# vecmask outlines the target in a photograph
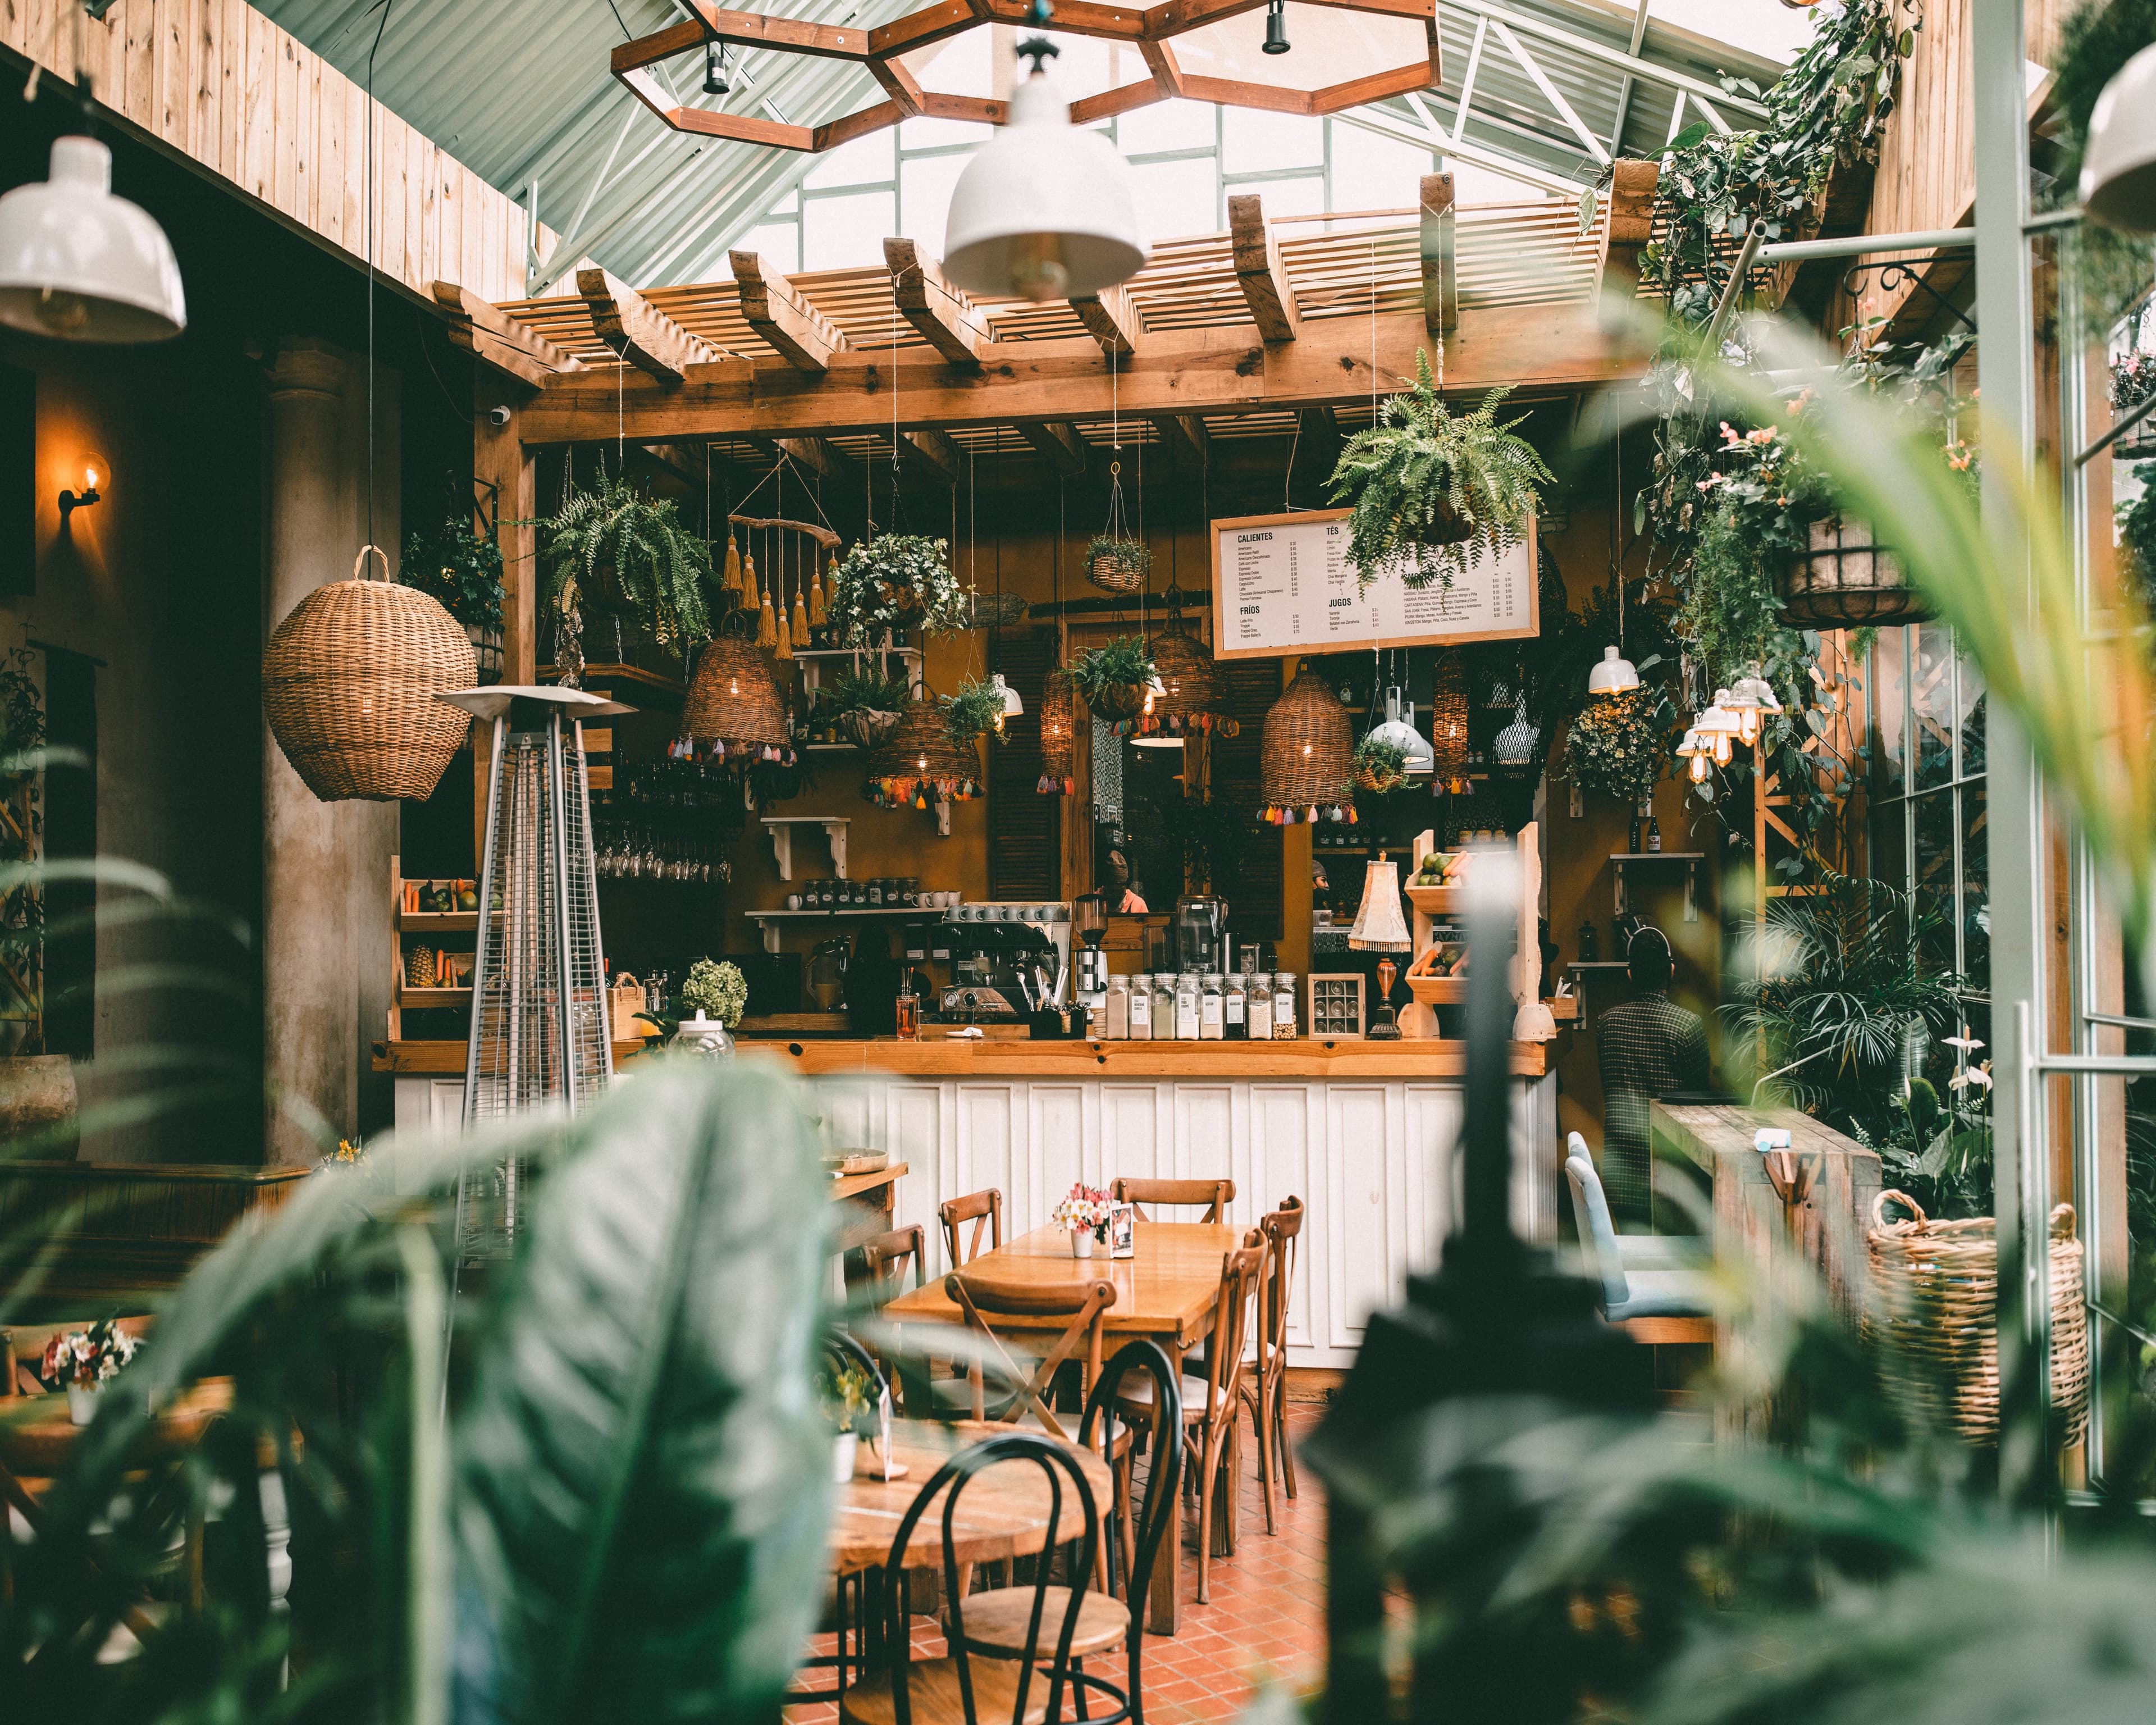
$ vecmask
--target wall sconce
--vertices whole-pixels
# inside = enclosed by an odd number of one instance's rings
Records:
[[[92,454],[83,456],[77,465],[75,475],[78,489],[63,489],[58,497],[64,526],[74,509],[96,504],[102,501],[101,485],[109,481],[109,468],[101,456]]]

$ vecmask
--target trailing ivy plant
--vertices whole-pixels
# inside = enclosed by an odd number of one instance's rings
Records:
[[[1349,558],[1364,589],[1380,575],[1396,574],[1411,588],[1450,584],[1488,554],[1499,554],[1517,543],[1553,475],[1532,446],[1512,431],[1526,416],[1500,423],[1496,413],[1510,386],[1491,390],[1475,412],[1455,418],[1439,396],[1426,352],[1419,348],[1414,387],[1382,403],[1377,423],[1348,439],[1330,480],[1332,501],[1353,506]]]
[[[1677,713],[1666,691],[1644,681],[1640,686],[1590,700],[1572,721],[1565,744],[1565,774],[1584,789],[1599,791],[1630,806],[1646,798],[1670,768]]]
[[[593,602],[626,607],[639,627],[661,646],[680,652],[711,635],[704,587],[711,574],[707,547],[680,522],[673,501],[655,499],[625,479],[602,475],[594,489],[572,488],[558,513],[541,523],[540,564],[561,637],[555,652],[569,679],[581,675],[583,613]]]
[[[415,531],[408,536],[400,570],[401,583],[434,597],[459,624],[483,629],[499,629],[502,622],[503,563],[499,545],[492,536],[476,531],[467,512],[450,516],[432,536]]]
[[[844,646],[859,646],[880,641],[887,632],[912,626],[926,634],[952,633],[969,626],[972,599],[950,566],[947,541],[916,535],[887,533],[853,545],[829,572],[829,621],[835,639]]]
[[[1009,739],[998,726],[1004,714],[1004,691],[993,684],[976,679],[968,679],[955,694],[940,697],[947,732],[962,748],[969,747],[981,735],[993,735],[999,743]]]

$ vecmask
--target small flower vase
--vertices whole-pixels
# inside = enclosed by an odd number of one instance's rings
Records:
[[[81,1388],[71,1385],[66,1389],[71,1424],[79,1427],[90,1425],[96,1415],[102,1387]]]
[[[1080,1228],[1070,1230],[1070,1235],[1072,1256],[1075,1259],[1090,1259],[1093,1255],[1094,1239],[1093,1231],[1088,1228]]]
[[[836,1435],[833,1456],[833,1476],[834,1483],[844,1485],[853,1478],[857,1458],[859,1439],[857,1433],[849,1431]]]

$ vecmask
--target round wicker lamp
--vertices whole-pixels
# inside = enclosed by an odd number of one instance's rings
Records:
[[[1442,656],[1436,671],[1429,725],[1435,778],[1455,794],[1466,789],[1470,750],[1469,709],[1465,661],[1460,654],[1450,651]]]
[[[1265,715],[1260,747],[1261,818],[1269,824],[1286,825],[1322,819],[1352,824],[1357,817],[1347,788],[1352,768],[1352,726],[1348,712],[1316,670],[1305,667]]]
[[[372,545],[361,551],[352,579],[325,584],[304,598],[274,631],[261,662],[264,718],[285,756],[309,789],[321,801],[424,799],[432,793],[469,732],[470,714],[435,697],[475,685],[475,652],[465,630],[434,597],[387,579],[387,556]],[[384,579],[364,579],[358,573],[370,552],[383,561]]]
[[[1073,793],[1079,705],[1073,681],[1068,671],[1058,669],[1048,673],[1040,707],[1041,773],[1035,789],[1043,795],[1068,795]]]
[[[932,803],[967,800],[983,793],[978,757],[972,747],[962,747],[952,741],[939,704],[921,699],[910,703],[896,732],[872,757],[864,798],[877,806],[927,809]]]
[[[683,709],[683,728],[698,747],[708,747],[713,760],[791,760],[785,708],[774,679],[755,646],[739,637],[721,636],[708,643],[700,658]]]
[[[1154,695],[1134,721],[1133,729],[1139,737],[1158,735],[1179,736],[1193,732],[1215,732],[1231,737],[1240,733],[1237,721],[1218,711],[1219,696],[1215,663],[1210,650],[1190,634],[1178,619],[1152,641],[1150,649],[1163,692]]]

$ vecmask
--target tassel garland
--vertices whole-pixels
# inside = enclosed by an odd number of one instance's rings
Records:
[[[808,608],[809,621],[814,627],[824,627],[828,622],[827,602],[820,578],[821,557],[813,559]]]
[[[761,648],[776,648],[778,639],[775,612],[767,588],[762,593],[759,611],[757,644]]]
[[[775,624],[775,658],[782,661],[790,661],[793,657],[793,649],[788,613],[782,602],[777,611]]]
[[[731,603],[738,603],[742,588],[742,568],[737,541],[732,534],[729,533],[721,582],[721,586]]]

